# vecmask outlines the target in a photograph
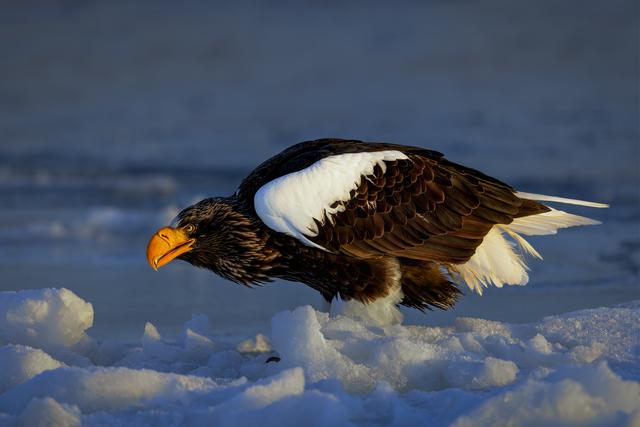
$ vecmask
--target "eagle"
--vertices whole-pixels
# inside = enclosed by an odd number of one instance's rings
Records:
[[[556,234],[559,228],[600,223],[594,220],[555,209],[541,202],[553,202],[600,208],[608,207],[604,204],[517,191],[502,181],[448,160],[440,152],[418,147],[332,138],[304,142],[294,145],[262,163],[245,178],[232,196],[207,198],[181,211],[171,226],[161,228],[150,239],[147,249],[147,260],[155,271],[176,258],[209,270],[231,281],[248,286],[269,282],[276,278],[303,283],[318,291],[328,303],[337,298],[359,301],[366,304],[400,291],[402,305],[422,310],[434,308],[449,309],[457,302],[464,284],[480,295],[487,286],[524,285],[528,280],[528,270],[523,254],[542,258],[523,236]]]

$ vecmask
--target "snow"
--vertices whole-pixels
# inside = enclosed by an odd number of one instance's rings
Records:
[[[140,245],[183,208],[205,197],[231,194],[251,168],[290,145],[303,140],[331,136],[417,145],[443,152],[450,160],[478,169],[523,190],[611,203],[610,210],[592,210],[577,206],[570,211],[603,221],[598,227],[576,227],[557,236],[530,240],[546,261],[531,263],[530,287],[485,292],[482,300],[467,296],[451,311],[424,316],[405,311],[406,322],[445,325],[461,314],[512,321],[538,321],[545,315],[639,299],[640,233],[636,223],[640,216],[638,118],[637,85],[637,14],[632,2],[573,1],[566,2],[501,2],[495,7],[482,7],[474,2],[409,2],[404,8],[385,1],[365,9],[336,2],[290,7],[263,7],[263,2],[198,2],[182,8],[174,2],[162,0],[152,14],[144,3],[99,2],[68,9],[66,3],[48,2],[34,9],[29,2],[16,2],[9,13],[0,15],[0,43],[4,55],[0,123],[0,243],[1,291],[64,285],[92,303],[103,319],[92,329],[94,337],[139,337],[146,321],[173,335],[193,313],[206,313],[219,331],[236,332],[266,324],[275,312],[318,301],[314,290],[281,282],[252,293],[178,262],[160,274],[152,274],[140,259]],[[521,307],[510,303],[524,298],[529,302]],[[229,302],[242,298],[243,309]],[[121,23],[115,32],[109,22]]]
[[[76,406],[71,406],[59,403],[51,398],[35,398],[31,400],[21,415],[16,419],[16,426],[49,427],[47,426],[66,427],[73,427],[81,425],[81,414],[79,410]]]
[[[48,289],[0,293],[0,328],[2,335],[0,358],[0,426],[207,425],[311,426],[451,425],[455,426],[534,425],[578,426],[638,425],[640,418],[640,364],[637,351],[640,341],[640,300],[613,307],[583,310],[546,318],[536,323],[516,324],[464,317],[445,327],[405,325],[392,316],[364,316],[365,309],[346,302],[329,314],[304,306],[274,314],[269,333],[248,337],[218,333],[205,315],[194,315],[173,338],[164,337],[152,323],[146,323],[138,341],[95,340],[88,332],[94,315],[90,304],[67,289]],[[64,363],[52,355],[62,355]]]
[[[13,387],[30,379],[44,371],[58,368],[65,365],[56,360],[42,350],[20,345],[9,344],[0,347],[0,366],[2,366],[2,370],[0,370],[0,392],[3,392]]]
[[[568,367],[549,376],[547,380],[530,380],[513,390],[492,398],[467,415],[463,416],[453,424],[457,427],[469,427],[483,425],[549,425],[560,426],[591,425],[596,426],[637,425],[640,420],[640,383],[622,380],[609,369],[605,362],[592,366]]]
[[[86,302],[67,289],[39,289],[14,292],[3,292],[0,301],[0,342],[6,342],[50,348],[54,347],[68,348],[73,346],[85,337],[84,331],[93,325],[93,306]]]

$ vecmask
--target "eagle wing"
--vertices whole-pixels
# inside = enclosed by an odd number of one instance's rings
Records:
[[[411,154],[405,159],[392,160],[376,165],[372,174],[364,176],[357,188],[350,191],[349,198],[338,202],[340,207],[335,214],[315,221],[319,233],[311,239],[314,243],[358,257],[385,255],[458,264],[469,260],[486,235],[495,224],[509,224],[521,211],[523,200],[517,197],[510,187],[491,181],[484,180],[467,170],[458,170],[445,162]]]
[[[387,144],[369,144],[356,141],[321,140],[297,145],[263,164],[241,185],[240,192],[252,193],[256,213],[265,224],[276,231],[291,235],[307,245],[360,258],[391,256],[456,264],[467,262],[495,224],[510,224],[514,218],[544,212],[549,209],[536,202],[518,197],[510,186],[476,171],[448,161],[439,153],[418,148]]]

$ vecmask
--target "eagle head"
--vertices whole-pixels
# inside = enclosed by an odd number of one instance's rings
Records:
[[[197,267],[205,268],[236,282],[245,283],[265,280],[257,270],[263,270],[254,264],[265,256],[259,252],[264,248],[264,241],[259,235],[255,220],[245,213],[246,209],[235,197],[222,198],[205,199],[185,209],[178,214],[172,225],[160,228],[151,238],[147,247],[147,259],[151,267],[156,270],[175,259],[183,260]]]

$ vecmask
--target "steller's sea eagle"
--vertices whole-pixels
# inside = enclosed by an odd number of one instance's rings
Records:
[[[479,295],[488,285],[525,284],[528,280],[527,267],[520,252],[541,258],[539,254],[522,236],[555,234],[559,228],[599,223],[591,219],[554,209],[540,202],[558,202],[599,208],[607,205],[557,197],[519,192],[503,182],[470,168],[449,161],[440,153],[422,148],[391,144],[335,139],[322,139],[296,144],[261,164],[245,178],[233,196],[205,199],[185,209],[178,215],[174,226],[161,228],[152,236],[147,249],[148,262],[155,270],[176,258],[207,269],[227,279],[249,286],[277,278],[304,283],[316,290],[329,302],[335,297],[368,303],[401,289],[401,304],[422,310],[431,306],[447,309],[453,306],[460,294],[457,284],[464,283]]]

